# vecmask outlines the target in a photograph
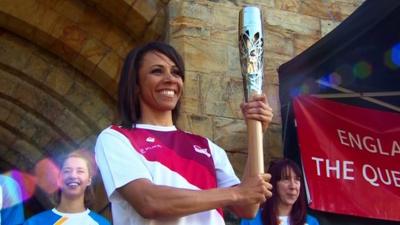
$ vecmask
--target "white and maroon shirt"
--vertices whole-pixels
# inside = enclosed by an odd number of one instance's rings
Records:
[[[179,130],[175,126],[167,127],[142,124],[137,124],[135,128],[129,130],[116,126],[112,126],[104,130],[98,137],[95,149],[97,163],[101,173],[106,190],[112,206],[113,221],[115,225],[133,225],[142,224],[147,225],[166,224],[177,225],[224,224],[222,210],[216,209],[170,220],[151,220],[141,217],[119,194],[116,189],[134,180],[144,178],[149,180],[155,184],[195,190],[204,190],[219,187],[228,187],[238,184],[239,180],[235,174],[224,150],[206,138]]]

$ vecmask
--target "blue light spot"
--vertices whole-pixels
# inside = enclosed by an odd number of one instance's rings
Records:
[[[290,90],[290,95],[291,97],[295,97],[300,95],[300,91],[299,88],[294,88]]]
[[[391,55],[392,62],[397,66],[400,66],[400,43],[397,44],[392,48]]]

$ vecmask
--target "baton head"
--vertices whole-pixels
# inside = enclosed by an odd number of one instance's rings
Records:
[[[246,102],[254,93],[258,94],[262,93],[263,75],[264,61],[263,56],[264,48],[263,50],[264,42],[261,11],[258,7],[252,6],[246,6],[239,12],[239,33],[238,38],[241,69],[243,80],[245,98]]]

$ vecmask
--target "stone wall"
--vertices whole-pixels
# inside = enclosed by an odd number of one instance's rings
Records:
[[[333,0],[329,1],[313,0],[306,1],[296,0],[235,1],[190,1],[170,0],[168,7],[168,14],[169,28],[167,36],[168,41],[182,53],[187,67],[187,76],[185,84],[185,94],[183,100],[183,112],[179,122],[184,128],[194,132],[204,134],[226,149],[236,171],[241,175],[246,155],[247,138],[245,124],[240,112],[239,105],[243,98],[242,78],[240,72],[237,35],[238,31],[238,17],[240,9],[246,5],[254,5],[260,7],[263,13],[263,18],[265,37],[265,66],[264,91],[274,112],[274,117],[270,127],[264,136],[265,162],[283,157],[281,136],[282,130],[279,97],[279,83],[277,71],[278,67],[303,51],[321,38],[347,17],[361,4],[364,0]]]

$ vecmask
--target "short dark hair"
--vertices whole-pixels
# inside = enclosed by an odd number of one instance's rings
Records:
[[[287,177],[290,169],[294,171],[295,175],[299,177],[301,182],[300,189],[299,197],[295,202],[290,213],[289,218],[291,225],[304,225],[306,218],[306,201],[304,188],[304,184],[301,171],[298,165],[293,161],[289,159],[280,159],[282,160],[273,161],[270,166],[267,172],[271,174],[271,178],[270,182],[274,188],[272,190],[272,197],[267,200],[262,206],[262,220],[264,225],[278,225],[278,221],[277,202],[279,197],[277,187],[277,182],[281,180],[282,178]]]
[[[178,68],[183,81],[184,81],[184,77],[185,69],[183,60],[179,53],[170,45],[162,42],[149,42],[149,43],[131,50],[126,57],[123,66],[119,82],[118,93],[118,108],[122,126],[129,129],[136,124],[141,117],[141,112],[137,90],[137,85],[139,85],[139,70],[142,64],[145,54],[151,52],[158,52],[163,54],[173,61]],[[176,106],[172,111],[173,122],[175,123],[178,116],[180,105],[180,99]]]

